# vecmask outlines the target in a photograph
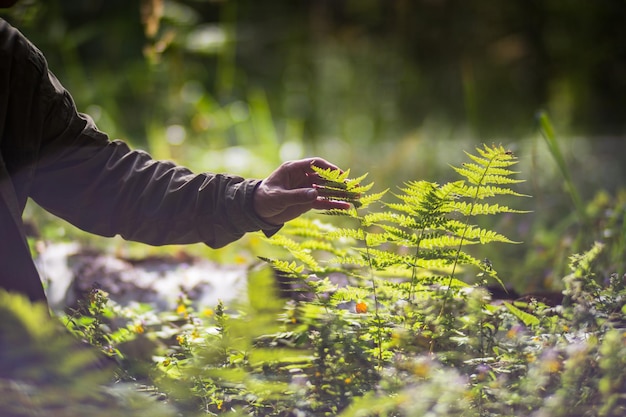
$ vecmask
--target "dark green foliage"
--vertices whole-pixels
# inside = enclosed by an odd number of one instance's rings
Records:
[[[137,387],[115,382],[115,367],[113,362],[85,343],[79,342],[54,319],[50,315],[46,306],[41,304],[33,305],[21,296],[0,292],[0,415],[8,417],[51,416],[60,417],[109,416],[113,415],[134,416],[174,416],[173,410],[140,393]]]

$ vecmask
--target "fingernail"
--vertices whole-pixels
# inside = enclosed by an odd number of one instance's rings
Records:
[[[313,189],[308,189],[306,195],[307,197],[312,200],[317,198],[318,194],[317,190]]]

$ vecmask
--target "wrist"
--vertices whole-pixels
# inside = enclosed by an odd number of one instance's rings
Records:
[[[266,214],[263,208],[265,205],[266,198],[266,194],[264,186],[263,181],[259,181],[254,188],[252,192],[252,208],[253,214],[263,223],[271,228],[280,227],[283,223],[272,221],[271,216]]]

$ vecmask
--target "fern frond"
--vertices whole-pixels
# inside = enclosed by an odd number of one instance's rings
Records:
[[[475,185],[482,186],[488,184],[512,184],[524,182],[523,180],[508,177],[506,176],[516,173],[512,171],[506,174],[486,174],[485,169],[479,170],[468,169],[467,165],[463,167],[452,167],[455,171],[465,178],[471,183]],[[487,168],[487,172],[490,172],[491,168]]]
[[[362,218],[363,223],[366,227],[377,223],[386,222],[399,225],[403,224],[403,220],[408,217],[400,214],[387,211],[383,211],[381,212],[377,212],[369,213],[365,214]]]
[[[258,258],[269,264],[275,269],[280,272],[286,275],[285,276],[293,278],[301,278],[304,270],[304,265],[299,265],[294,261],[291,262],[287,261],[272,259],[264,257],[260,257]]]
[[[362,209],[366,208],[373,203],[378,202],[388,191],[388,189],[386,189],[380,192],[371,194],[363,195],[360,197],[359,202],[361,204],[360,208]]]
[[[392,265],[411,265],[412,259],[410,256],[398,254],[390,251],[380,250],[372,248],[356,248],[356,250],[362,254],[363,259],[368,260],[368,265],[372,265],[376,269],[383,269]]]
[[[402,205],[393,204],[387,205],[392,209],[416,216],[428,216],[428,218],[433,219],[441,216],[453,210],[449,204],[457,198],[457,194],[451,191],[455,188],[448,185],[444,187],[440,187],[435,183],[422,181],[407,183],[407,187],[401,188],[402,194],[395,194],[396,197],[403,201]]]
[[[312,251],[322,251],[334,254],[339,256],[345,254],[346,251],[341,249],[335,244],[331,242],[316,240],[306,240],[301,243],[301,248]]]
[[[419,214],[415,209],[415,208],[407,204],[403,203],[386,203],[385,206],[390,209],[398,212],[405,213],[411,216],[415,216]]]
[[[286,231],[294,229],[297,230],[304,229],[313,231],[314,233],[318,232],[322,234],[337,227],[329,223],[325,223],[319,220],[304,216],[300,216],[286,223],[284,227],[281,231]]]
[[[452,248],[458,248],[462,243],[469,244],[473,244],[474,242],[465,240],[459,236],[449,235],[441,235],[439,236],[430,238],[422,239],[420,243],[420,248],[425,249]]]
[[[301,262],[309,269],[315,271],[320,269],[319,265],[315,259],[311,254],[311,250],[307,248],[300,243],[288,238],[283,235],[275,235],[269,240],[272,244],[284,247],[290,252],[295,259]]]
[[[301,238],[324,240],[326,233],[319,229],[315,227],[309,226],[298,226],[290,225],[288,222],[281,231],[284,234]]]
[[[331,305],[337,305],[337,304],[349,301],[355,301],[367,298],[371,295],[371,289],[362,287],[349,286],[345,286],[337,289],[331,296]]]
[[[411,283],[407,281],[400,282],[396,281],[384,280],[378,280],[377,282],[379,286],[379,293],[381,297],[390,300],[406,299],[410,292],[411,287]]]
[[[384,279],[411,279],[414,275],[411,268],[407,265],[393,265],[383,270],[378,272],[378,276]]]
[[[346,185],[347,189],[352,190],[357,188],[366,177],[367,179],[368,173],[365,173],[359,177],[351,179],[347,179],[346,181]]]
[[[493,175],[489,174],[484,176],[482,181],[482,185],[492,184],[496,184],[500,185],[505,184],[518,184],[523,182],[526,180],[511,178],[501,175]]]
[[[478,164],[468,163],[463,163],[462,165],[463,169],[477,173],[483,173],[487,172],[492,175],[503,176],[509,176],[519,174],[519,172],[510,170],[505,168],[493,166],[493,162],[491,165],[483,166]]]
[[[528,195],[522,194],[515,191],[509,188],[498,187],[493,185],[477,186],[466,185],[458,189],[459,194],[465,197],[474,198],[480,200],[501,195],[509,195],[519,197],[531,197]]]
[[[365,232],[360,229],[338,228],[330,232],[326,235],[331,239],[335,240],[339,239],[348,238],[354,239],[358,241],[364,241],[365,237]]]
[[[312,168],[322,180],[322,187],[318,190],[321,194],[333,200],[345,201],[351,203],[356,207],[361,207],[363,204],[360,200],[366,192],[367,192],[373,187],[374,183],[362,184],[360,183],[368,176],[365,174],[353,179],[349,179],[350,170],[342,171],[338,169],[333,170],[329,168],[325,169],[312,165]],[[335,211],[327,212],[327,214],[337,215],[339,213]],[[351,213],[350,216],[354,217]]]
[[[381,243],[385,241],[393,241],[397,243],[404,244],[410,246],[416,246],[420,243],[420,239],[415,233],[407,232],[406,230],[402,229],[389,225],[383,224],[379,226],[384,230],[385,230],[384,239],[385,240],[381,239]]]
[[[332,209],[323,211],[323,214],[330,216],[349,217],[349,218],[358,219],[359,217],[357,211],[353,208],[342,210],[344,209]]]
[[[477,146],[476,151],[485,159],[495,161],[509,161],[516,160],[516,158],[512,152],[508,151],[501,145],[495,145],[489,146],[484,143],[482,148],[478,147]]]
[[[339,169],[321,168],[315,165],[311,165],[311,167],[315,173],[316,173],[323,179],[327,181],[333,181],[339,183],[344,184],[346,179],[348,178],[350,173],[350,169],[343,171]]]
[[[492,242],[497,242],[515,244],[522,243],[511,240],[507,237],[494,231],[493,231],[475,226],[469,226],[465,231],[465,238],[471,240],[478,240],[479,244],[484,244]]]
[[[328,261],[328,263],[338,265],[342,265],[346,266],[348,265],[360,267],[368,267],[369,265],[368,260],[362,257],[354,256],[344,256],[340,257],[335,257]]]
[[[365,185],[360,185],[354,186],[352,187],[348,186],[348,190],[352,193],[359,195],[365,193],[371,189],[374,185],[374,183],[373,182]]]
[[[469,287],[470,285],[460,280],[455,278],[448,275],[428,275],[430,276],[425,276],[420,279],[421,283],[428,285],[428,287],[424,288],[424,292],[431,292],[433,289],[429,286],[437,286],[447,288],[447,287],[459,289]]]
[[[353,264],[367,266],[371,263],[372,266],[378,270],[389,268],[391,266],[402,266],[429,269],[442,269],[455,263],[480,266],[482,262],[463,252],[459,254],[455,248],[441,248],[421,251],[418,258],[412,255],[404,254],[400,254],[388,251],[371,248],[366,249],[362,248],[355,249],[362,254],[362,258],[364,262],[350,262]]]
[[[486,203],[482,204],[477,204],[460,201],[453,204],[455,210],[466,216],[487,215],[492,215],[500,213],[527,213],[527,211],[517,210],[506,206],[502,206],[498,204],[490,204]]]
[[[414,181],[409,181],[405,183],[405,187],[399,189],[408,195],[415,196],[425,196],[432,193],[436,191],[439,186],[437,183],[423,180],[418,180]]]
[[[388,242],[393,242],[393,236],[386,232],[379,233],[370,232],[366,234],[366,238],[365,245],[371,247],[375,247]]]

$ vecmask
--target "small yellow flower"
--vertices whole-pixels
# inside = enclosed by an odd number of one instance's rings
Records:
[[[139,323],[135,325],[133,329],[135,333],[139,334],[143,334],[145,332],[145,328],[144,328],[143,324]]]
[[[184,304],[180,304],[177,306],[176,313],[182,315],[186,315],[187,313],[187,308]]]
[[[352,381],[353,380],[349,377],[347,377],[344,379],[344,383],[346,384],[350,384]]]
[[[183,345],[186,341],[186,337],[183,335],[178,335],[177,334],[176,339],[179,344],[179,345]]]
[[[168,367],[171,363],[171,359],[169,358],[167,358],[163,360],[162,365],[166,367]]]
[[[203,316],[207,317],[211,317],[214,313],[214,311],[213,310],[209,308],[205,308],[202,313]]]

